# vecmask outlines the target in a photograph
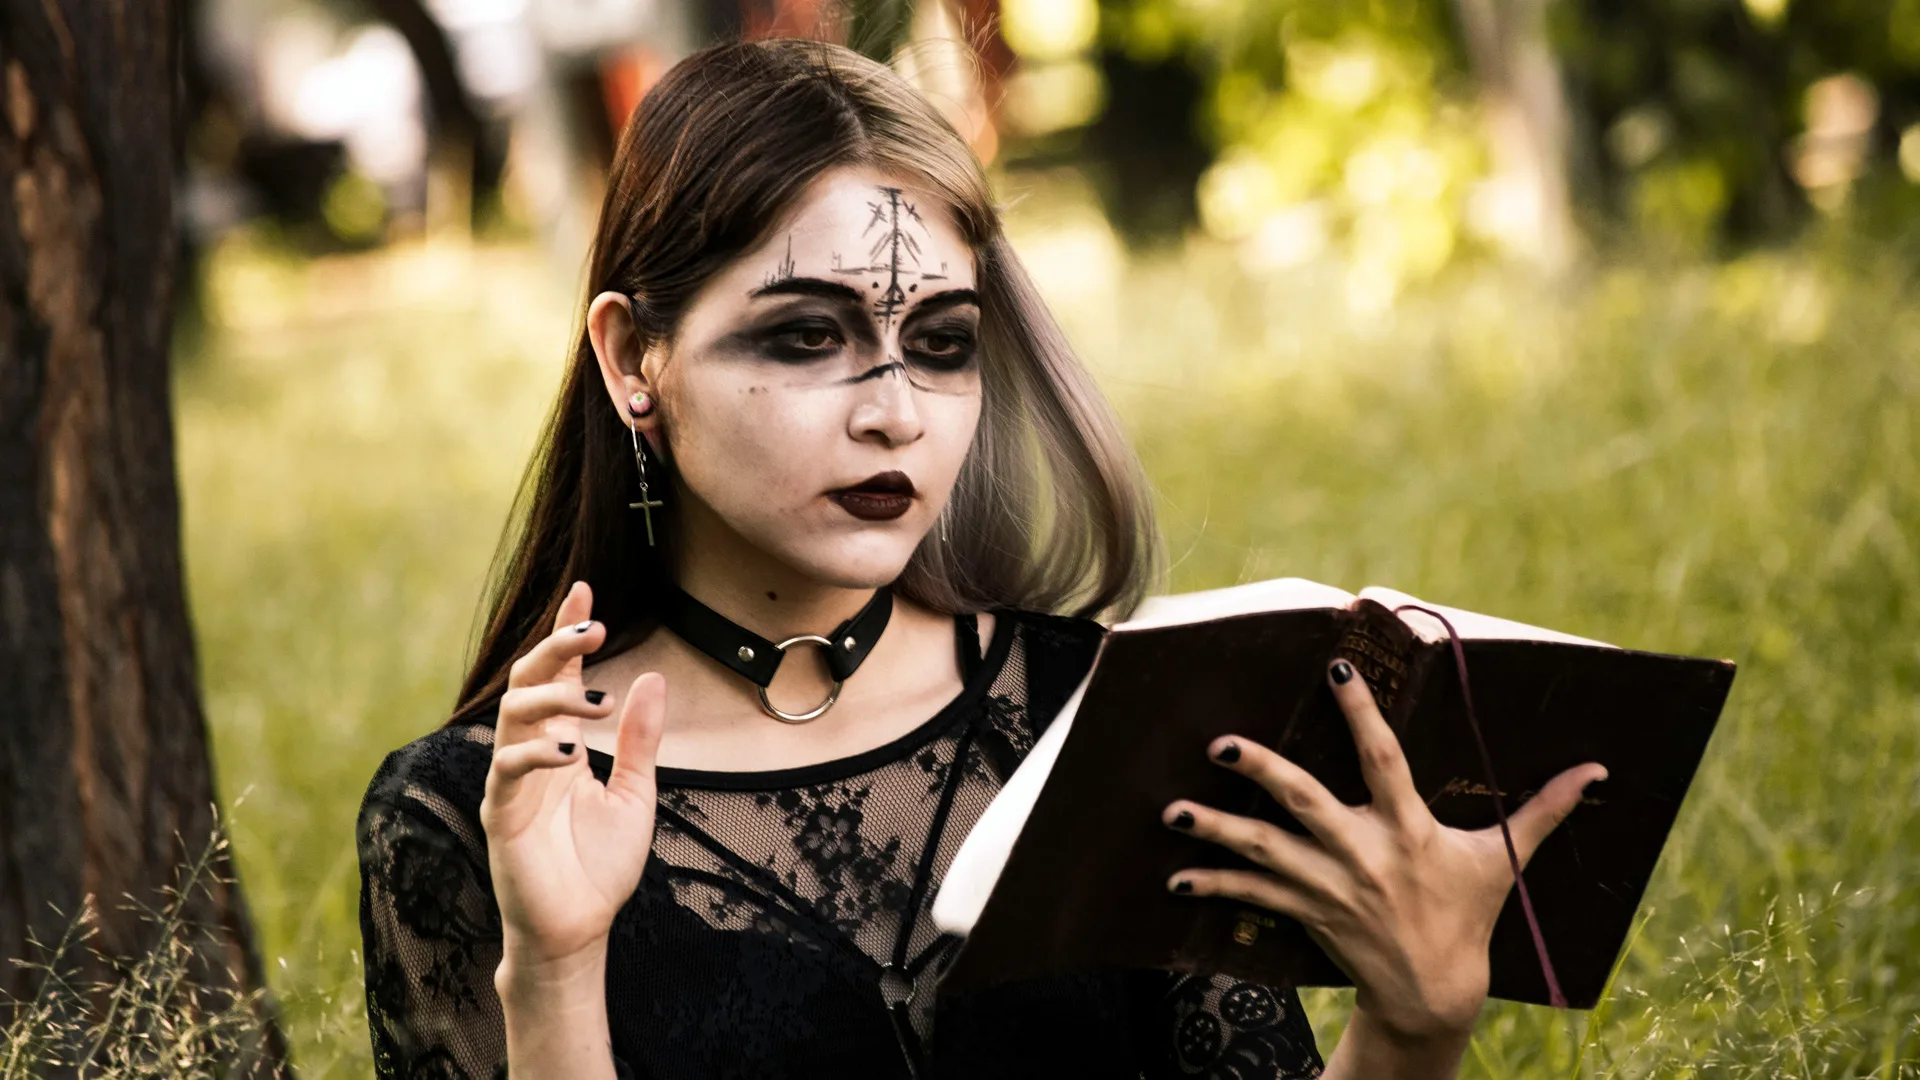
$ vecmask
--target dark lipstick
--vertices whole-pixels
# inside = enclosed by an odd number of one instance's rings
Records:
[[[875,521],[893,520],[903,515],[911,506],[914,496],[914,488],[910,478],[904,473],[896,470],[879,473],[856,485],[828,492],[828,496],[851,515],[862,520]]]

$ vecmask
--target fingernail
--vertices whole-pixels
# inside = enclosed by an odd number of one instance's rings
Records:
[[[1177,894],[1191,894],[1193,889],[1191,880],[1181,879],[1171,884],[1171,891]]]
[[[1180,810],[1168,824],[1172,829],[1185,830],[1192,828],[1195,822],[1193,815],[1188,810]]]
[[[1331,677],[1336,685],[1344,685],[1352,679],[1354,673],[1350,664],[1342,659],[1332,664]]]
[[[576,624],[572,629],[577,633],[584,633],[591,629],[593,625],[592,619]]]
[[[1215,759],[1222,763],[1230,764],[1238,762],[1241,756],[1241,750],[1237,743],[1229,742],[1220,748],[1215,755]]]
[[[572,742],[563,742],[558,744],[558,748],[562,755],[567,756],[572,756],[576,745]]]
[[[584,695],[589,703],[593,705],[598,705],[606,698],[606,692],[599,690],[587,690]]]

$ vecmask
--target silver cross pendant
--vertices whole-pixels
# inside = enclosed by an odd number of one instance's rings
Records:
[[[661,501],[649,499],[647,492],[643,486],[640,500],[629,504],[630,508],[643,510],[647,536],[649,546],[655,546],[655,539],[653,526],[651,518],[651,509],[665,505]]]

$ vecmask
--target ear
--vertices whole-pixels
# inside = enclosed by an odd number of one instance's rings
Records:
[[[622,424],[636,426],[643,434],[657,430],[660,420],[659,408],[644,417],[634,418],[630,412],[629,401],[635,392],[654,394],[655,388],[648,372],[658,366],[655,354],[661,351],[657,343],[644,343],[633,321],[627,297],[620,292],[606,291],[596,295],[590,303],[587,318],[587,331],[611,402]]]

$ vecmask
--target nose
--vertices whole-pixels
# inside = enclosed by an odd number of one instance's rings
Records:
[[[918,411],[915,393],[907,378],[904,366],[896,361],[889,361],[888,371],[876,378],[864,380],[859,384],[860,396],[850,417],[850,434],[858,441],[877,441],[889,447],[903,446],[914,442],[924,434],[924,425]]]

